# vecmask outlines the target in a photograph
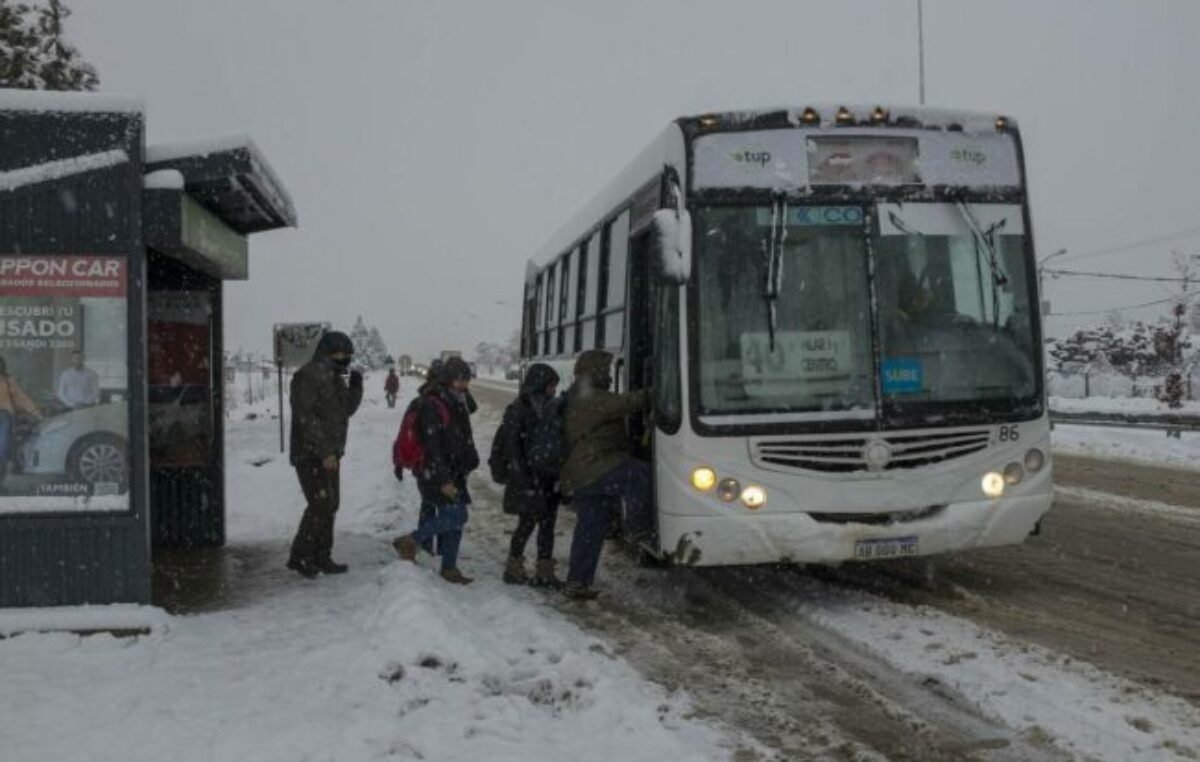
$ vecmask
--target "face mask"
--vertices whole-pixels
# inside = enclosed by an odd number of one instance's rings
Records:
[[[352,357],[342,357],[338,358],[331,358],[335,366],[340,372],[344,373],[348,371],[352,361]]]
[[[613,380],[611,375],[606,374],[595,379],[597,389],[607,390],[611,388]]]

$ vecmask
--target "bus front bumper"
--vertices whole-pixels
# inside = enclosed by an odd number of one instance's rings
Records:
[[[929,518],[885,525],[821,522],[802,512],[753,514],[739,509],[726,516],[682,516],[659,513],[660,549],[672,562],[683,565],[710,566],[775,563],[833,564],[843,561],[930,555],[968,549],[1021,543],[1034,529],[1038,520],[1050,509],[1053,494],[1047,493],[949,504]]]

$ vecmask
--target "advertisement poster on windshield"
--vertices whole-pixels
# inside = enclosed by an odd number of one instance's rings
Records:
[[[849,377],[854,369],[849,331],[783,331],[776,333],[773,350],[768,332],[745,332],[740,337],[743,379],[747,394],[754,396],[767,396],[790,393],[796,381],[817,382],[840,382]]]
[[[123,511],[128,509],[129,458],[128,454],[127,307],[127,259],[115,256],[66,256],[0,255],[0,513]]]

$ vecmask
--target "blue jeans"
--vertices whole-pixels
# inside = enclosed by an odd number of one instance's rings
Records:
[[[436,508],[434,504],[428,501],[423,500],[420,507],[418,523],[419,528],[433,521],[437,514]],[[428,539],[419,542],[420,547],[432,555],[438,555],[434,536]]]
[[[459,549],[464,528],[468,520],[468,509],[466,503],[458,503],[438,506],[432,506],[435,515],[427,522],[420,524],[412,536],[417,543],[423,546],[436,536],[442,559],[441,566],[443,571],[456,568]]]
[[[574,492],[572,506],[578,515],[570,553],[568,581],[586,585],[593,583],[600,559],[604,540],[611,525],[613,512],[619,509],[625,533],[634,537],[647,533],[653,528],[650,510],[650,466],[643,461],[630,458],[592,483]]]

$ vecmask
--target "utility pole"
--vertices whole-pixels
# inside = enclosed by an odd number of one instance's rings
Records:
[[[1037,271],[1038,275],[1038,293],[1043,321],[1051,313],[1049,300],[1044,297],[1044,274],[1047,262],[1054,258],[1067,254],[1068,250],[1066,248],[1062,248],[1046,256],[1039,262]]]
[[[926,102],[924,40],[923,29],[923,0],[917,0],[919,63],[919,104],[924,106]]]

